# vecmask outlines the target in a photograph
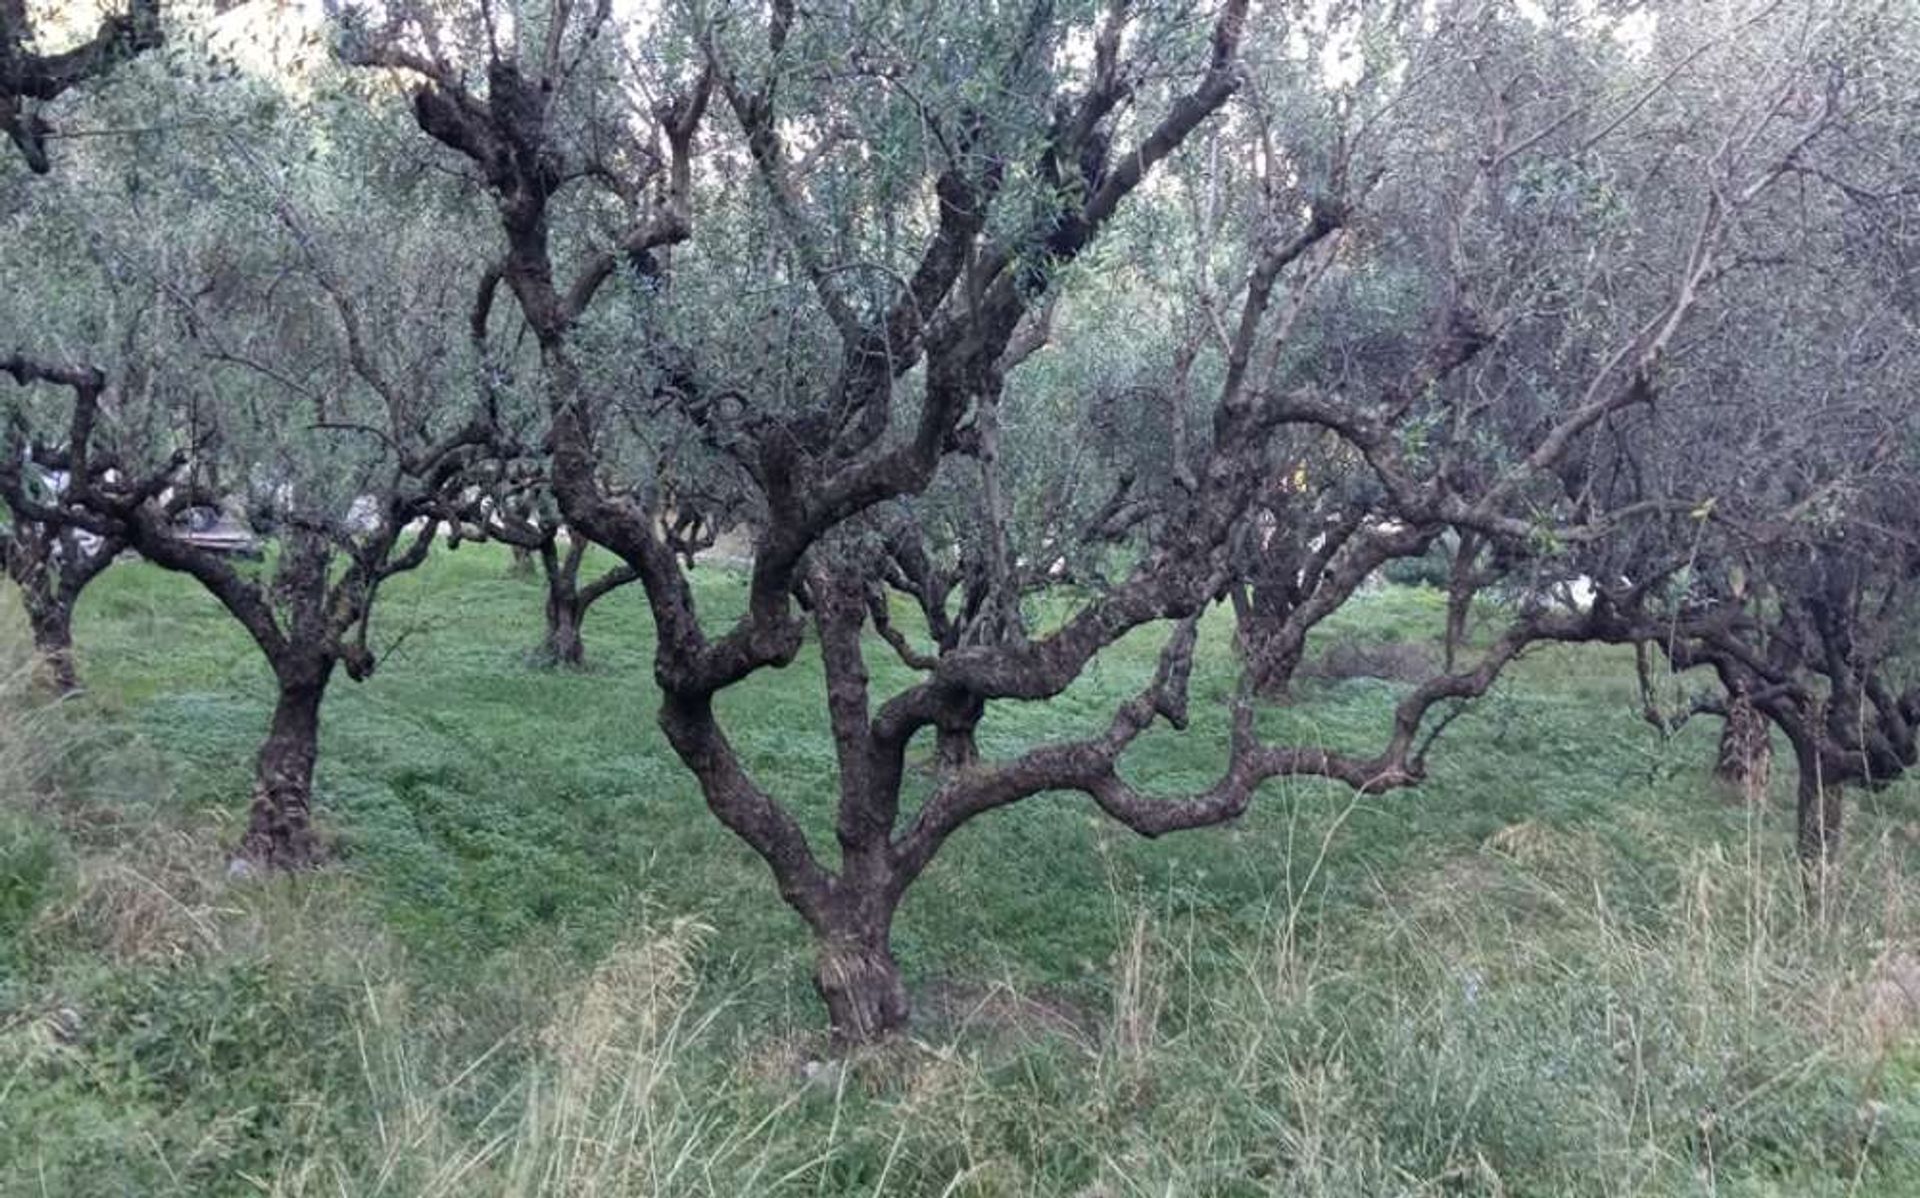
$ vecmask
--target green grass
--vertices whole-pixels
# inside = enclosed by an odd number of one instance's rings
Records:
[[[1660,743],[1637,715],[1629,660],[1596,650],[1539,652],[1446,733],[1422,789],[1363,799],[1318,782],[1273,783],[1236,826],[1142,842],[1065,796],[994,814],[960,833],[906,900],[896,944],[923,1014],[914,1047],[800,1080],[820,1041],[807,941],[755,857],[714,822],[654,727],[649,623],[637,588],[615,594],[589,620],[586,673],[529,669],[541,628],[538,584],[507,578],[504,554],[469,546],[390,586],[376,638],[397,647],[368,684],[335,683],[324,714],[319,817],[342,857],[319,877],[230,884],[220,849],[235,837],[271,690],[261,661],[230,619],[186,581],[137,564],[114,568],[85,596],[76,625],[86,700],[34,710],[12,677],[0,711],[0,1194],[1486,1194],[1905,1194],[1920,1192],[1920,1051],[1885,1028],[1886,976],[1920,946],[1912,882],[1916,794],[1903,786],[1853,803],[1848,891],[1827,929],[1806,927],[1786,857],[1787,800],[1750,812],[1710,786],[1711,727]],[[815,656],[726,694],[721,710],[747,763],[830,854],[833,762]],[[1195,672],[1195,728],[1145,737],[1125,766],[1140,783],[1170,790],[1206,784],[1222,762],[1232,667],[1224,623],[1210,624]],[[1151,674],[1157,644],[1142,636],[1120,644],[1059,700],[990,712],[981,745],[991,756],[1099,723]],[[1262,713],[1268,735],[1365,750],[1381,737],[1396,686],[1357,680],[1303,685],[1297,702]],[[1350,606],[1324,635],[1413,640],[1439,627],[1437,595],[1393,587]],[[697,590],[712,622],[738,609],[741,579],[703,568]],[[908,677],[881,649],[870,657],[882,692]]]

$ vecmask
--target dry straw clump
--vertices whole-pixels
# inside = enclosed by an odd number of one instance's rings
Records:
[[[537,1037],[545,1058],[529,1088],[520,1124],[501,1147],[501,1192],[512,1195],[593,1198],[602,1195],[680,1193],[690,1174],[739,1149],[726,1131],[711,1125],[682,1058],[701,1039],[719,1008],[696,1009],[696,957],[711,929],[696,920],[683,918],[639,937],[611,953]]]
[[[120,963],[169,963],[222,947],[221,921],[233,912],[220,906],[223,881],[208,830],[179,828],[166,820],[164,800],[129,808],[97,800],[76,767],[89,758],[122,762],[138,756],[121,741],[108,748],[86,705],[51,700],[35,680],[34,663],[16,612],[0,607],[0,809],[10,808],[59,842],[63,877],[57,897],[36,915],[36,933],[76,937]],[[141,771],[144,784],[164,794],[166,777],[157,769]]]
[[[32,654],[19,614],[10,605],[0,604],[0,805],[27,807],[43,801],[56,759],[54,747],[59,741],[51,730],[58,713],[37,701]]]

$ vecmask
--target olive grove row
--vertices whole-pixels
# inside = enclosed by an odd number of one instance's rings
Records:
[[[718,821],[753,848],[818,943],[817,986],[843,1042],[886,1037],[909,1017],[889,930],[903,893],[968,821],[1038,794],[1073,792],[1143,836],[1234,820],[1275,776],[1318,775],[1370,792],[1417,785],[1450,717],[1541,643],[1634,645],[1656,724],[1707,714],[1781,733],[1798,769],[1798,848],[1815,902],[1839,852],[1845,788],[1882,786],[1915,764],[1920,708],[1912,631],[1920,529],[1920,10],[1899,0],[989,1],[672,0],[649,6],[506,0],[330,5],[323,20],[144,0],[90,32],[0,0],[0,119],[19,152],[0,166],[0,486],[9,514],[5,557],[57,687],[77,686],[69,620],[81,589],[123,550],[195,579],[253,639],[278,685],[239,855],[258,868],[304,869],[322,856],[310,815],[323,698],[336,675],[365,679],[382,659],[379,593],[446,542],[492,538],[540,561],[548,586],[548,659],[578,664],[587,609],[616,586],[638,585],[651,611],[660,726]],[[1370,754],[1262,739],[1258,705],[1284,700],[1312,632],[1384,569],[1418,561],[1448,594],[1443,660],[1404,690]],[[833,796],[773,794],[741,763],[715,698],[817,651],[839,770]],[[1213,783],[1189,795],[1147,793],[1127,779],[1126,751],[1158,724],[1184,731],[1199,620],[1229,608],[1242,671]],[[1100,728],[993,760],[974,735],[997,708],[1057,697],[1120,638],[1158,635],[1158,672]],[[719,536],[746,546],[747,600],[736,619],[704,615],[690,570]],[[211,511],[247,525],[267,551],[246,561],[194,531]],[[831,846],[806,835],[796,806],[825,801],[836,811]],[[897,655],[913,683],[876,694],[871,654]],[[915,803],[908,761],[931,751],[938,778]],[[583,580],[588,545],[618,564]]]

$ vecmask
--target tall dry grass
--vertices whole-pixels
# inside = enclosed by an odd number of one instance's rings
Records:
[[[830,1195],[1256,1196],[1906,1196],[1920,1192],[1920,898],[1910,846],[1890,837],[1849,845],[1846,871],[1817,923],[1804,912],[1783,809],[1749,803],[1743,836],[1702,838],[1688,812],[1625,804],[1609,824],[1514,823],[1474,851],[1436,854],[1379,878],[1368,901],[1326,897],[1328,845],[1351,832],[1349,804],[1301,822],[1305,862],[1252,931],[1166,898],[1109,895],[1119,931],[1100,1010],[1063,1020],[1060,996],[996,986],[988,1015],[845,1067],[767,1068],[800,1055],[793,1024],[715,986],[704,927],[660,914],[583,977],[524,956],[504,964],[510,995],[420,996],[333,879],[233,888],[220,872],[217,836],[169,824],[164,801],[132,806],[63,782],[63,745],[88,734],[81,713],[36,702],[20,644],[0,635],[0,848],[26,899],[19,943],[78,962],[43,961],[0,1018],[0,1135],[14,1117],[81,1137],[56,1108],[95,1099],[127,1139],[119,1192],[506,1198]],[[129,1013],[171,1010],[194,1035],[226,1034],[233,1019],[270,1006],[237,1051],[282,1109],[266,1120],[236,1078],[185,1073],[177,1093],[89,1072],[114,1061],[112,986],[65,1014],[65,987],[117,971],[154,982],[122,1003]],[[459,1047],[474,1021],[461,999],[524,1013],[483,1050]],[[271,1139],[273,1163],[239,1176],[221,1160],[247,1137]],[[192,1108],[198,1080],[232,1084],[232,1103]],[[48,1192],[84,1192],[88,1171],[77,1166]],[[206,1111],[192,1126],[166,1127],[167,1111]],[[171,1061],[174,1044],[138,1050]],[[1020,1036],[989,1025],[1026,1020]]]
[[[51,715],[36,701],[35,660],[24,618],[12,604],[0,604],[0,803],[14,807],[24,806],[43,796],[55,759]]]
[[[1919,994],[1904,998],[1920,899],[1892,844],[1858,845],[1843,897],[1825,926],[1807,922],[1791,861],[1763,849],[1679,848],[1664,905],[1630,907],[1618,899],[1618,854],[1597,832],[1524,826],[1380,895],[1374,907],[1323,921],[1299,917],[1304,895],[1281,896],[1259,947],[1211,938],[1195,915],[1120,903],[1126,931],[1111,970],[1110,1005],[1091,1035],[920,1043],[804,1081],[755,1068],[755,1043],[719,1031],[731,1000],[698,985],[703,928],[668,922],[608,958],[528,1041],[532,1062],[510,1098],[458,1133],[450,1102],[464,1078],[429,1083],[406,1065],[407,1034],[369,1001],[367,1086],[381,1095],[378,1166],[351,1173],[317,1155],[281,1177],[276,1193],[631,1197],[672,1195],[833,1194],[1305,1195],[1434,1195],[1903,1194],[1920,1175]]]
[[[806,1170],[806,1164],[776,1176],[783,1142],[778,1132],[798,1096],[775,1096],[749,1119],[728,1102],[725,1071],[714,1070],[713,1024],[725,1005],[699,993],[694,962],[706,939],[705,925],[681,918],[644,932],[609,955],[583,982],[553,997],[551,1021],[525,1035],[526,1070],[507,1096],[464,1127],[450,1112],[494,1052],[515,1052],[506,1042],[440,1080],[426,1078],[418,1065],[422,1039],[406,1020],[405,995],[368,988],[359,1034],[361,1072],[373,1109],[374,1142],[346,1154],[323,1143],[277,1178],[271,1192],[291,1198],[342,1193],[437,1198],[485,1194],[499,1198],[610,1198],[633,1195],[729,1195],[776,1191]]]

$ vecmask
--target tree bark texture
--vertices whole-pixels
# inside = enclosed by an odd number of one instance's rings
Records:
[[[74,660],[71,626],[72,602],[53,595],[42,602],[29,599],[26,605],[30,627],[44,683],[56,694],[62,696],[77,693],[80,688]]]
[[[890,946],[890,928],[897,900],[878,895],[855,905],[852,911],[833,915],[816,930],[817,961],[814,986],[828,1009],[830,1037],[836,1046],[845,1047],[882,1041],[905,1030],[911,1012],[902,976]]]
[[[577,668],[584,664],[584,647],[582,633],[585,609],[577,583],[579,565],[584,549],[584,541],[576,538],[563,555],[551,538],[540,547],[539,555],[547,592],[545,608],[545,635],[539,654],[541,664]]]
[[[239,857],[255,865],[274,870],[295,871],[316,866],[321,856],[312,825],[312,786],[318,747],[320,709],[325,689],[324,672],[318,679],[282,683],[268,734],[257,755],[254,788],[247,829],[239,845]]]

